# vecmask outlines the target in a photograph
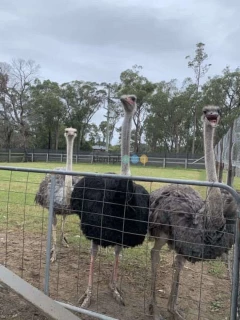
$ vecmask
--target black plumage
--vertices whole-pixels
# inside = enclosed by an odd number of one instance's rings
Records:
[[[134,247],[142,244],[148,229],[148,224],[149,202],[150,198],[149,194],[145,188],[129,179],[124,179],[117,177],[94,177],[85,177],[77,183],[73,190],[70,204],[73,211],[78,214],[81,220],[81,229],[86,238],[91,240],[91,258],[90,262],[88,286],[86,291],[80,299],[81,307],[88,307],[91,301],[93,281],[93,274],[94,262],[97,255],[99,245],[103,247],[114,246],[115,254],[112,277],[110,282],[110,286],[114,298],[120,303],[124,305],[124,301],[121,292],[117,286],[119,257],[122,248],[130,247]],[[125,95],[120,98],[124,108],[124,118],[122,126],[121,145],[121,154],[122,158],[121,165],[121,174],[126,177],[130,175],[130,147],[131,127],[133,115],[136,111],[136,96],[132,95]]]
[[[78,214],[81,220],[81,229],[83,233],[89,240],[93,240],[95,244],[100,245],[103,247],[118,245],[125,247],[134,247],[143,243],[147,231],[148,225],[149,199],[149,194],[143,186],[137,184],[130,180],[125,180],[117,178],[83,177],[75,186],[72,194],[71,203],[71,207],[74,212]]]

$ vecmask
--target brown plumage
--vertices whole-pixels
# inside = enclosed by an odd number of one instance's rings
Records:
[[[54,262],[56,259],[56,251],[57,233],[56,229],[57,223],[57,215],[62,215],[61,236],[61,241],[64,246],[68,247],[68,242],[64,234],[64,228],[66,216],[71,213],[70,206],[70,199],[73,188],[75,184],[79,181],[79,177],[66,175],[57,174],[56,176],[54,192],[53,222],[52,225],[52,241],[53,239],[51,254],[51,262]],[[35,197],[35,202],[40,205],[44,208],[48,209],[50,204],[51,180],[51,174],[46,174],[40,185]],[[74,140],[77,135],[77,130],[73,128],[66,128],[64,135],[66,139],[67,152],[66,167],[64,168],[55,168],[55,170],[72,171],[72,167],[73,147]]]

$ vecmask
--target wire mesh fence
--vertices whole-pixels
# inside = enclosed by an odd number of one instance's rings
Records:
[[[235,173],[239,178],[240,174],[240,117],[236,119],[235,120],[232,126],[225,135],[218,143],[215,147],[215,149],[216,161],[220,163],[224,163],[224,167],[227,169],[229,165],[229,161],[235,169]]]
[[[81,203],[82,207],[67,216],[64,232],[68,242],[68,248],[61,240],[61,228],[62,214],[57,215],[57,252],[56,261],[51,263],[52,220],[48,218],[50,210],[33,203],[40,183],[47,173],[53,177],[49,186],[50,192],[56,182],[56,174],[65,176],[66,172],[60,171],[6,167],[1,167],[0,202],[0,263],[40,290],[44,291],[53,299],[63,303],[81,308],[79,300],[86,290],[89,276],[92,235],[87,238],[83,226],[84,224],[93,229],[100,244],[93,271],[93,283],[91,304],[80,317],[87,320],[92,317],[120,319],[149,319],[149,302],[151,298],[151,252],[154,241],[145,231],[141,234],[133,228],[128,230],[128,224],[136,225],[142,221],[129,219],[125,211],[129,209],[136,214],[141,206],[133,203],[133,191],[129,186],[131,181],[143,186],[149,193],[170,183],[176,184],[176,190],[181,189],[182,185],[189,185],[200,194],[205,208],[209,206],[209,193],[206,188],[213,185],[207,182],[136,177],[124,177],[117,175],[77,173],[67,173],[74,176],[102,178],[104,185],[98,185],[97,180],[90,186],[85,183],[82,184]],[[181,272],[177,305],[187,319],[229,319],[232,311],[232,319],[236,319],[233,314],[236,300],[238,279],[236,269],[233,278],[233,287],[229,275],[227,265],[219,254],[216,258],[200,256],[197,263],[186,262]],[[174,275],[173,265],[175,252],[166,245],[161,249],[156,282],[156,300],[162,315],[168,317],[168,300]],[[138,246],[129,245],[130,248],[123,248],[119,254],[118,287],[124,299],[125,305],[119,304],[108,285],[111,280],[115,256],[114,244],[124,247],[126,237],[133,239],[135,235],[142,236],[144,241]],[[186,206],[184,211],[177,206],[171,216],[179,214],[182,218],[185,216],[190,225],[177,225],[185,235],[199,231],[193,225],[198,226],[198,221],[202,219],[205,221],[204,210],[196,216],[193,199],[191,205],[192,211]],[[228,222],[220,232],[230,241],[214,243],[215,250],[223,253],[228,251],[234,241],[235,222],[238,211],[237,205],[235,215],[227,218]],[[213,184],[222,190],[222,194],[232,194],[235,204],[240,203],[238,195],[229,187],[222,184]],[[120,183],[125,180],[127,187],[124,192],[118,192],[116,183],[110,188],[106,186],[107,179]],[[123,216],[117,216],[118,208],[107,194],[114,194],[121,203],[117,204],[123,209]],[[195,248],[196,244],[191,236],[188,242],[185,237],[181,240],[186,248]],[[103,242],[108,240],[103,230],[111,231],[112,245],[105,247]],[[100,220],[89,223],[85,218],[94,213]],[[211,246],[211,231],[206,224],[202,234],[208,234]],[[159,224],[173,230],[174,226],[167,220]],[[92,195],[101,188],[101,194],[90,200],[87,191]],[[179,195],[176,191],[176,203],[187,203]],[[177,239],[172,233],[171,246],[174,250]],[[234,251],[235,269],[238,268],[237,252]],[[52,192],[53,206],[56,193]],[[21,307],[15,312],[21,314]],[[12,307],[10,299],[8,308]],[[147,228],[150,223],[147,218]],[[195,224],[190,224],[196,218]],[[100,228],[100,233],[95,231]]]

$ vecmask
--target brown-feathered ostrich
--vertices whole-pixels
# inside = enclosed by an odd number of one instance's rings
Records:
[[[236,204],[232,197],[229,193],[224,191],[221,193],[220,189],[212,187],[207,189],[207,202],[203,201],[199,193],[189,186],[181,185],[167,185],[151,193],[150,198],[151,206],[149,220],[149,233],[155,240],[153,249],[151,251],[152,277],[151,280],[151,299],[149,307],[150,314],[154,315],[154,319],[165,319],[157,313],[155,288],[157,273],[157,269],[160,259],[159,254],[162,247],[167,243],[171,249],[175,250],[176,256],[173,265],[174,270],[171,291],[168,303],[168,311],[173,315],[174,319],[185,319],[176,308],[178,293],[180,274],[186,260],[194,263],[203,259],[214,259],[220,256],[232,246],[234,239],[233,235],[234,231],[234,220],[236,216]],[[203,108],[204,143],[205,159],[205,164],[208,182],[218,182],[216,173],[213,141],[215,129],[220,119],[220,108],[213,106],[207,106]]]
[[[81,220],[81,229],[86,238],[91,240],[91,257],[88,284],[87,290],[79,301],[82,307],[88,307],[91,301],[93,282],[93,269],[99,246],[105,247],[114,246],[115,250],[115,258],[110,286],[113,296],[119,303],[124,305],[124,301],[121,293],[117,286],[119,254],[124,247],[134,247],[142,244],[148,229],[149,199],[149,193],[141,186],[128,179],[92,177],[83,177],[76,185],[72,193],[71,203],[71,207],[74,212],[78,214]],[[121,167],[121,175],[130,175],[130,141],[132,118],[136,108],[136,97],[133,95],[121,96],[121,101],[124,107],[125,114],[122,126]]]
[[[64,246],[68,248],[68,242],[64,234],[64,228],[65,224],[66,216],[71,213],[69,209],[71,195],[73,186],[79,181],[79,177],[58,174],[56,177],[56,181],[54,193],[54,204],[53,215],[52,234],[52,238],[53,242],[51,252],[51,262],[54,262],[56,259],[56,248],[57,236],[56,232],[57,220],[57,215],[62,215],[61,236],[61,241]],[[46,175],[40,184],[35,197],[35,202],[43,207],[48,209],[50,204],[51,177],[50,173]],[[67,151],[66,166],[65,168],[55,168],[55,170],[61,170],[72,171],[73,146],[75,137],[77,136],[77,130],[73,128],[66,128],[64,135],[66,139],[66,147]]]

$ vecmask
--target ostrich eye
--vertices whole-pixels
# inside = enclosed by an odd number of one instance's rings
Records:
[[[205,110],[202,112],[205,114],[208,112]]]
[[[136,100],[136,98],[135,97],[131,97],[131,99],[134,103]]]

